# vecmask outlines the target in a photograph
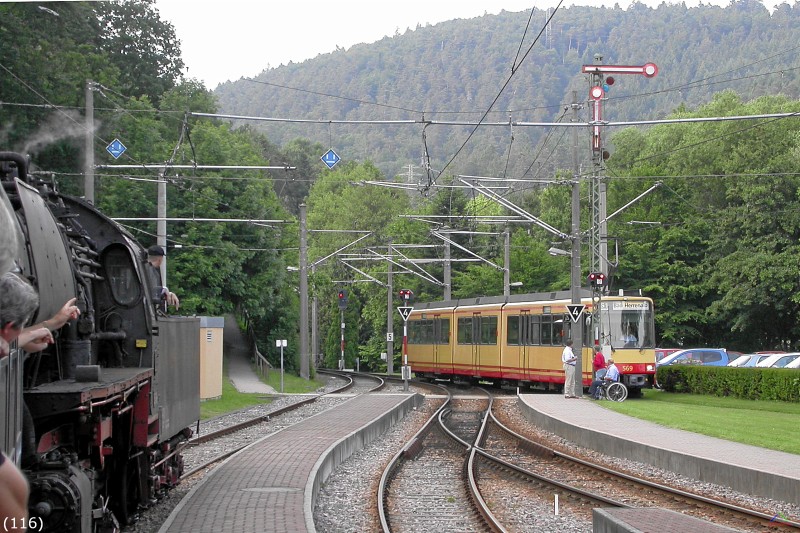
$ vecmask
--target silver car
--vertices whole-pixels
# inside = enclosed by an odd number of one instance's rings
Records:
[[[729,363],[728,366],[735,367],[755,367],[761,362],[770,357],[770,354],[745,354],[738,357]]]
[[[775,354],[771,355],[756,365],[757,367],[766,368],[783,368],[800,358],[800,353],[789,353],[785,354]]]

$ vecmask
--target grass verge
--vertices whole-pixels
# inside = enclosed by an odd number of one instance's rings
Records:
[[[597,402],[604,407],[626,415],[650,421],[661,425],[742,443],[796,454],[800,454],[800,441],[797,437],[797,421],[800,414],[800,403],[753,401],[712,396],[671,393],[658,390],[643,390],[643,398],[632,398],[621,403],[611,402]]]
[[[223,373],[222,394],[220,398],[201,402],[200,407],[200,413],[203,420],[256,405],[270,403],[273,398],[262,393],[242,393],[235,389],[228,377],[227,362],[223,360]],[[292,374],[284,374],[284,393],[291,394],[312,392],[323,386],[324,382],[317,377],[311,380],[306,380]],[[280,370],[269,372],[267,380],[262,380],[279,392],[281,379]]]

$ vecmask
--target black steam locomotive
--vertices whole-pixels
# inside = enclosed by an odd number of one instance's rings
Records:
[[[177,483],[183,468],[180,451],[199,415],[199,368],[200,318],[167,317],[152,298],[154,287],[149,287],[145,251],[132,235],[84,200],[60,194],[50,182],[29,171],[26,157],[6,151],[0,154],[0,208],[10,211],[15,226],[0,230],[18,232],[17,267],[39,292],[40,306],[32,324],[51,318],[69,299],[76,297],[81,316],[54,333],[55,342],[42,352],[29,355],[17,349],[0,361],[0,447],[24,470],[31,487],[29,510],[36,530],[70,532],[116,531],[135,520],[137,512],[156,501],[170,487]]]

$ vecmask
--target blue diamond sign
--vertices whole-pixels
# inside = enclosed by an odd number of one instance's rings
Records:
[[[330,148],[321,158],[321,159],[329,169],[332,169],[341,159],[335,151]]]
[[[115,138],[105,149],[117,160],[127,149],[119,140]]]

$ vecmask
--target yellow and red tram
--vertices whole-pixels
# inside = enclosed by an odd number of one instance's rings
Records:
[[[572,303],[571,292],[557,292],[478,298],[416,304],[408,319],[408,363],[415,374],[422,378],[470,381],[493,381],[500,384],[528,386],[533,388],[562,389],[564,384],[561,356],[566,340],[573,337],[573,321],[566,307]],[[592,359],[595,351],[601,349],[607,357],[612,356],[621,372],[623,381],[629,388],[636,389],[652,386],[655,372],[654,310],[652,299],[636,294],[603,295],[599,300],[593,300],[590,292],[584,291],[581,298],[585,311],[581,318],[585,323],[582,344],[582,377],[584,385],[590,385],[592,378]]]

